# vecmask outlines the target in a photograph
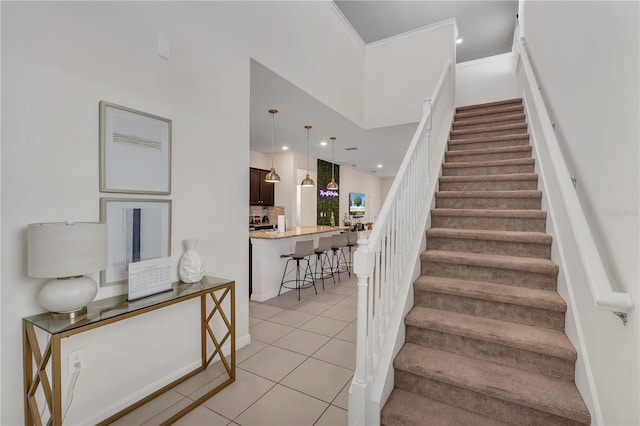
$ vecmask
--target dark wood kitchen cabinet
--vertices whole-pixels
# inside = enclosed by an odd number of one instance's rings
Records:
[[[250,205],[267,206],[274,206],[274,183],[268,183],[264,181],[265,177],[269,171],[255,168],[250,168]]]

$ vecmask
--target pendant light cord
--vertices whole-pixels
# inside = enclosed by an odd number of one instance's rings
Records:
[[[274,155],[275,151],[274,144],[274,138],[275,118],[275,114],[274,110],[269,111],[272,113],[272,171],[274,168]]]

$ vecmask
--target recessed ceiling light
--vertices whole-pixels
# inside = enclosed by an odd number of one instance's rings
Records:
[[[378,168],[382,168],[384,166],[382,164],[378,164],[377,166]]]
[[[456,40],[456,44],[461,44],[463,41],[463,39],[461,38],[457,38]]]
[[[359,149],[356,147],[349,147],[344,149],[347,151],[354,151]]]
[[[289,149],[289,147],[287,146],[282,146],[282,150],[286,150],[285,151]]]
[[[357,167],[357,165],[356,164],[352,164],[352,167]]]
[[[376,173],[376,170],[372,170],[371,173]]]
[[[323,140],[323,141],[320,142],[321,147],[322,146],[326,146],[327,144],[327,142]]]

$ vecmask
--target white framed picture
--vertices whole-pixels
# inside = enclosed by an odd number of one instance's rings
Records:
[[[128,193],[167,195],[171,194],[171,120],[100,100],[99,138],[100,144],[100,192]]]
[[[126,282],[128,278],[128,267],[130,263],[168,257],[170,256],[171,240],[171,200],[138,199],[126,198],[100,198],[100,221],[106,223],[107,229],[107,269],[101,272],[101,286]]]

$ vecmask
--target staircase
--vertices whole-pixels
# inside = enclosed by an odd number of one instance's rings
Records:
[[[521,98],[457,108],[431,220],[432,228],[427,231],[427,249],[421,256],[422,274],[414,283],[415,305],[405,318],[406,342],[394,360],[395,387],[381,413],[381,424],[386,425],[590,425],[590,414],[574,383],[576,351],[564,333],[565,301],[555,292],[559,267],[550,260],[552,236],[546,234],[546,212],[540,210],[542,193],[537,190],[538,177],[535,171]]]

